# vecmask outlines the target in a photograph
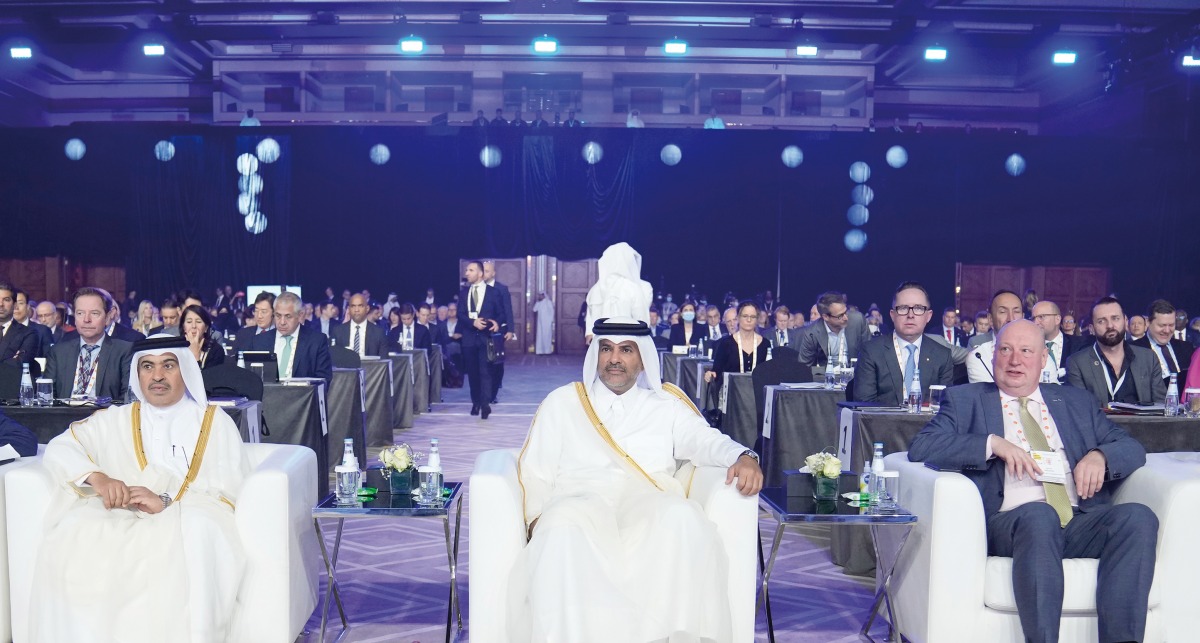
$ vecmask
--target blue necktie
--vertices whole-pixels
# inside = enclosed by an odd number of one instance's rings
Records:
[[[916,362],[915,358],[916,346],[911,344],[904,346],[908,353],[904,369],[905,389],[905,395],[912,387],[916,370]]]

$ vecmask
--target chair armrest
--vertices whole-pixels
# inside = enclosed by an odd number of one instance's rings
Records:
[[[469,481],[469,572],[471,595],[476,598],[469,603],[469,619],[472,642],[482,643],[507,641],[507,601],[509,577],[515,560],[526,544],[522,494],[517,477],[517,450],[491,450],[479,454]]]
[[[755,598],[757,580],[758,496],[742,496],[737,489],[737,480],[726,486],[725,481],[728,469],[724,467],[706,466],[696,468],[691,484],[689,498],[699,503],[716,526],[729,558],[729,589],[734,641],[748,643],[754,640]]]
[[[312,520],[311,512],[317,501],[316,494],[317,463],[315,453],[307,447],[269,444],[247,444],[243,448],[256,450],[251,460],[260,462],[244,481],[238,498],[235,520],[248,565],[239,598],[239,617],[235,623],[236,640],[286,643],[295,640],[315,608],[321,560]]]
[[[16,641],[28,641],[29,616],[34,570],[45,531],[46,512],[56,492],[56,487],[48,471],[39,462],[32,460],[28,463],[7,473],[4,480],[6,527],[8,546],[8,586],[10,598],[12,637]]]
[[[890,454],[885,459],[885,468],[900,472],[900,505],[918,517],[895,569],[892,584],[899,621],[903,630],[912,640],[930,643],[961,640],[963,632],[971,631],[984,607],[985,568],[987,557],[986,530],[981,497],[975,484],[960,473],[934,471],[919,463],[909,462],[906,452]]]

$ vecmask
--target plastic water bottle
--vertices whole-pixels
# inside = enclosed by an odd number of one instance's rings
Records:
[[[696,356],[700,358],[706,357],[707,353],[705,349],[705,341],[703,337],[702,337],[697,340],[697,347]]]
[[[871,496],[871,486],[872,474],[871,470],[872,462],[869,460],[865,460],[861,471],[859,481],[860,503],[864,503],[869,504]]]
[[[1164,401],[1164,415],[1171,417],[1179,415],[1180,411],[1180,404],[1177,380],[1177,374],[1172,372]],[[24,387],[24,378],[22,381],[22,387]]]
[[[922,398],[922,392],[920,382],[920,374],[919,368],[914,370],[914,377],[907,393],[906,402],[906,412],[915,414],[921,412]]]
[[[769,361],[773,359],[773,345],[770,343],[768,343],[768,348],[766,356],[766,361]]]
[[[442,500],[441,496],[443,478],[440,457],[439,442],[437,438],[431,438],[430,443],[430,448],[426,463],[418,468],[418,472],[421,494],[421,500],[422,504],[435,505],[441,504]]]
[[[243,351],[239,351],[238,354],[237,367],[240,368],[245,369],[246,367]]]
[[[871,464],[871,473],[869,481],[870,503],[871,506],[877,506],[884,491],[883,486],[883,477],[881,474],[885,471],[883,456],[883,442],[874,442],[874,452]]]
[[[344,440],[345,450],[342,463],[335,467],[336,485],[337,504],[351,504],[356,503],[362,477],[357,458],[354,453],[353,438],[348,438]]]
[[[28,363],[22,363],[22,373],[19,390],[19,401],[21,406],[28,407],[34,405],[34,390]]]

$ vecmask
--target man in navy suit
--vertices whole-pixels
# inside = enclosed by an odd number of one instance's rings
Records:
[[[493,261],[484,261],[484,280],[487,285],[496,289],[503,312],[502,318],[498,318],[499,330],[495,332],[503,337],[493,337],[493,341],[503,344],[514,338],[515,334],[511,331],[510,326],[513,322],[511,295],[509,289],[502,283],[495,280],[495,266]],[[492,372],[492,394],[490,399],[491,403],[496,403],[498,392],[502,386],[504,375],[504,364],[502,360],[490,365]]]
[[[326,385],[332,380],[332,362],[327,338],[320,332],[301,327],[301,313],[302,303],[297,295],[285,291],[275,298],[273,317],[275,328],[252,337],[251,350],[270,351],[276,355],[280,379],[305,377],[325,379]]]
[[[49,329],[35,322],[31,323],[33,312],[28,303],[28,294],[18,287],[14,292],[14,304],[12,310],[12,316],[14,320],[30,329],[34,334],[37,340],[37,346],[34,357],[46,357],[50,348],[55,341]]]
[[[1145,463],[1145,449],[1099,411],[1095,398],[1084,389],[1038,383],[1048,357],[1043,332],[1031,321],[1020,319],[1008,323],[997,334],[993,362],[994,383],[975,383],[948,389],[939,412],[912,442],[908,458],[946,468],[957,468],[977,485],[982,496],[989,556],[1012,557],[1012,584],[1025,641],[1057,642],[1062,608],[1064,576],[1062,558],[1100,558],[1096,600],[1099,641],[1143,641],[1149,593],[1155,565],[1158,520],[1148,508],[1138,503],[1112,504],[1113,492],[1123,479]],[[1045,464],[1039,465],[1030,454],[1037,454]]]
[[[952,307],[948,307],[943,310],[940,334],[949,344],[966,348],[968,339],[959,326],[959,320],[957,311]]]
[[[235,352],[254,350],[253,347],[255,338],[269,331],[274,329],[273,316],[274,303],[276,298],[274,294],[264,291],[256,296],[253,309],[254,325],[239,329],[235,334],[234,347]]]
[[[11,445],[16,452],[23,457],[30,457],[37,454],[37,438],[28,428],[0,412],[0,445]],[[1,464],[9,461],[0,461]]]
[[[904,282],[896,289],[890,314],[895,329],[893,333],[873,338],[864,345],[858,357],[853,384],[854,399],[867,402],[877,402],[892,406],[902,405],[913,380],[919,378],[920,390],[925,394],[931,385],[952,386],[954,377],[954,365],[951,349],[924,335],[925,329],[933,314],[927,291],[918,282]]]
[[[335,345],[349,348],[361,357],[372,356],[387,357],[389,345],[387,334],[379,325],[371,323],[367,319],[369,308],[366,297],[361,294],[356,294],[351,297],[348,312],[350,319],[348,323],[334,325],[329,336]]]
[[[45,377],[54,381],[54,394],[56,398],[84,397],[108,397],[118,404],[124,402],[128,390],[131,343],[105,334],[105,328],[113,303],[111,295],[100,288],[84,287],[75,292],[73,300],[75,312],[76,332],[73,337],[67,337],[53,346],[47,358]]]
[[[468,377],[472,400],[471,414],[486,420],[491,412],[490,403],[493,390],[490,366],[487,360],[487,344],[492,341],[492,333],[500,333],[504,310],[498,290],[484,282],[484,267],[482,261],[472,260],[467,263],[464,274],[468,284],[459,294],[458,320],[453,338],[461,337],[461,350]]]
[[[30,363],[38,354],[39,341],[34,331],[23,325],[14,318],[14,311],[16,304],[15,294],[18,290],[9,284],[0,283],[0,362],[10,364],[20,369],[22,363]]]

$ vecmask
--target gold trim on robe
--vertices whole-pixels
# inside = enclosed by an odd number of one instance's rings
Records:
[[[586,414],[603,441],[619,455],[621,459],[644,477],[657,489],[663,491],[662,487],[619,445],[603,425],[591,404],[585,386],[582,382],[575,382],[574,387]]]
[[[208,405],[205,412],[201,428],[190,465],[184,481],[172,502],[178,502],[184,495],[190,485],[195,479],[199,472],[211,432],[214,414],[218,407],[214,405]],[[140,400],[132,403],[132,435],[136,457],[140,468],[144,470],[148,463],[144,450],[141,433],[140,414]]]

